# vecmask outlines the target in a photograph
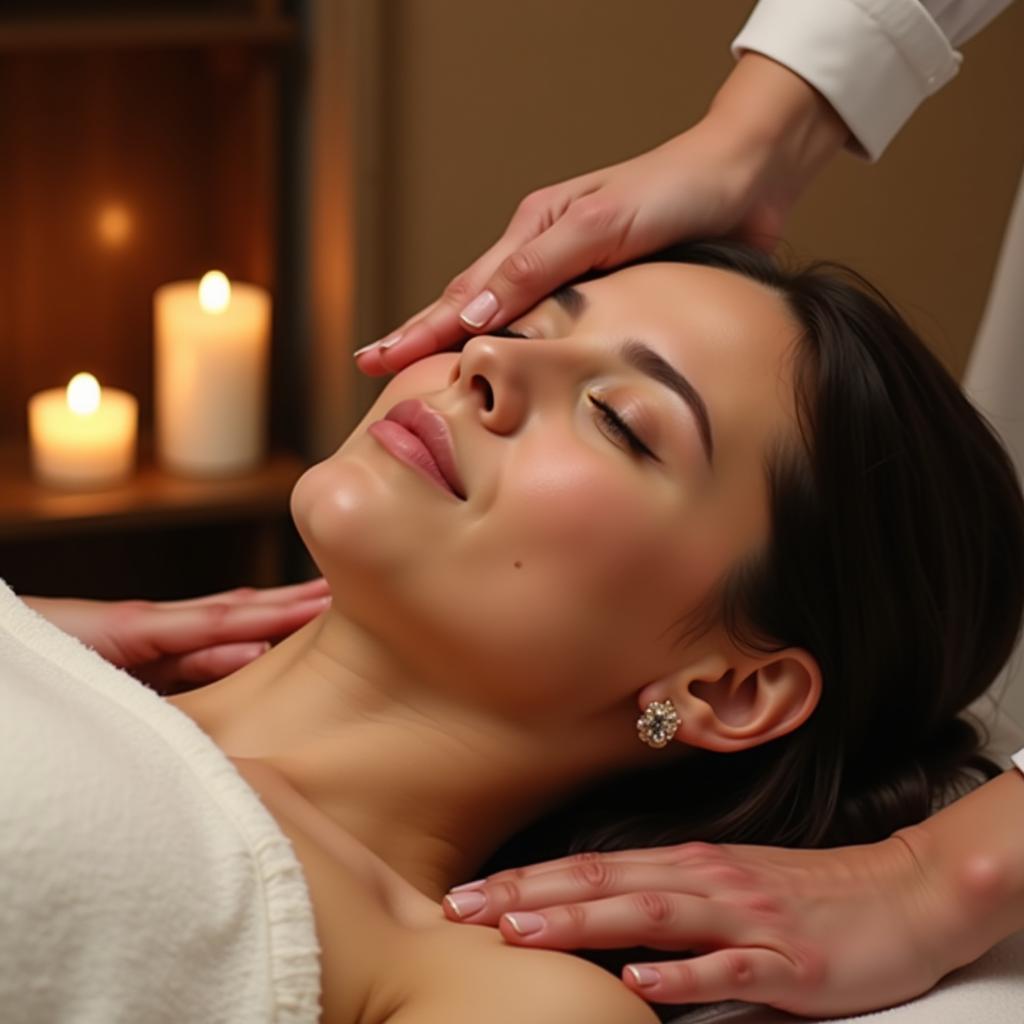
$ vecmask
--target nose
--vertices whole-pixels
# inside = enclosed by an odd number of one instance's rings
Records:
[[[512,434],[520,426],[528,411],[535,369],[531,364],[535,361],[527,350],[549,343],[479,335],[468,340],[452,371],[451,383],[474,407],[480,420],[488,429],[501,434]]]

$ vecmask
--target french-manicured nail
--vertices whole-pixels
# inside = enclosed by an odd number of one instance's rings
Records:
[[[521,936],[535,935],[544,928],[546,921],[542,915],[526,912],[519,912],[515,914],[508,913],[504,915],[505,918],[517,933]]]
[[[661,979],[660,973],[655,969],[645,966],[628,965],[626,968],[633,977],[636,984],[641,987],[649,987],[657,984]]]
[[[471,881],[455,886],[451,887],[450,892],[459,892],[467,889],[478,888],[485,883],[485,879],[480,879]]]
[[[380,342],[375,342],[357,349],[353,353],[353,357],[357,357],[361,355],[377,348]]]
[[[402,338],[402,333],[396,331],[389,335],[379,342],[377,343],[382,352],[391,348]]]
[[[498,309],[498,300],[492,291],[485,290],[468,303],[460,314],[460,318],[471,327],[480,328],[492,318]]]
[[[452,895],[448,894],[444,900],[459,918],[465,918],[474,914],[481,910],[486,903],[486,897],[481,891],[468,891]]]

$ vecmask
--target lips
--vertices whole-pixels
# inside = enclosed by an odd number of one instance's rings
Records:
[[[420,400],[411,399],[400,402],[387,413],[384,419],[371,425],[369,432],[389,451],[462,500],[467,496],[456,463],[451,435],[445,419]]]

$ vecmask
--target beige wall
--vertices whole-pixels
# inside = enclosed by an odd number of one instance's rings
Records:
[[[378,0],[380,62],[376,69],[379,152],[364,199],[375,207],[361,212],[370,233],[360,246],[366,258],[359,334],[383,332],[433,298],[446,281],[499,235],[519,199],[532,189],[643,151],[694,122],[731,66],[728,44],[752,7],[750,0],[721,0],[700,4],[678,0],[522,0],[501,4],[476,0]],[[812,188],[790,222],[789,238],[797,253],[843,259],[867,274],[904,308],[954,372],[961,372],[979,319],[1005,218],[1024,158],[1024,3],[1018,3],[965,48],[965,67],[951,85],[925,105],[877,166],[843,155]]]

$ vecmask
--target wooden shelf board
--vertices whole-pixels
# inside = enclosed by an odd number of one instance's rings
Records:
[[[237,17],[219,17],[91,18],[33,18],[0,20],[0,52],[40,51],[100,47],[188,46],[226,43],[272,45],[286,45],[295,41],[299,34],[296,20],[284,16]]]
[[[291,490],[307,465],[292,452],[274,452],[256,469],[236,476],[207,479],[182,477],[161,469],[144,450],[135,474],[126,482],[100,491],[68,492],[41,485],[31,477],[28,453],[23,444],[0,443],[0,542],[59,534],[84,533],[121,529],[150,528],[206,523],[228,519],[255,519],[287,514]]]

